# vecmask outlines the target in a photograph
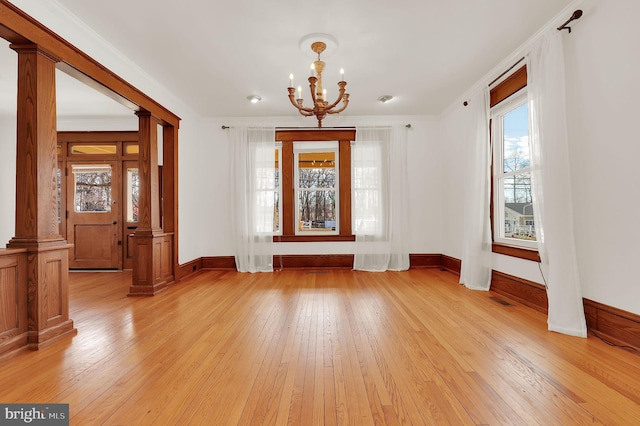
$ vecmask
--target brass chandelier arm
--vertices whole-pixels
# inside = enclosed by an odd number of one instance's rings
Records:
[[[337,114],[343,111],[347,108],[349,100],[349,94],[344,94],[343,99],[343,105],[340,109],[336,110],[330,110],[326,112],[329,114]]]
[[[302,99],[300,99],[296,102],[294,98],[295,94],[295,88],[291,87],[288,88],[289,93],[288,98],[289,96],[290,101],[294,107],[295,107],[299,110],[302,115],[308,116],[313,115],[313,109],[307,108],[302,106]]]
[[[328,113],[332,113],[329,110],[333,109],[343,98],[345,96],[345,90],[346,82],[342,81],[338,83],[339,89],[339,95],[336,101],[331,104],[326,106],[325,109],[326,109]],[[347,98],[349,94],[346,94]]]

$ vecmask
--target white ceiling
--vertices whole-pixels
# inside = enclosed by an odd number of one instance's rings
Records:
[[[282,116],[296,114],[287,97],[290,73],[294,74],[294,86],[303,85],[303,97],[308,98],[309,57],[300,50],[299,41],[309,33],[326,33],[338,39],[338,47],[325,61],[324,84],[331,97],[336,96],[339,69],[344,67],[350,103],[345,115],[388,115],[438,114],[568,5],[572,0],[335,0],[321,2],[237,0],[232,2],[189,0],[174,2],[154,0],[113,0],[97,2],[82,0],[56,0],[198,113],[205,117]],[[89,114],[96,116],[131,112],[66,77],[59,77],[58,113],[62,115]],[[0,96],[7,96],[7,79],[16,77],[0,68]],[[0,46],[0,64],[8,64],[15,53]],[[253,106],[245,98],[252,93],[261,96],[263,101]],[[376,99],[385,94],[394,95],[393,101],[383,105]],[[94,96],[89,102],[86,93]]]

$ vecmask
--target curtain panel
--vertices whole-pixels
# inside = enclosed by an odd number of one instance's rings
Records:
[[[465,181],[466,188],[465,193],[463,240],[463,248],[460,279],[460,283],[471,289],[488,291],[490,287],[492,264],[492,248],[490,219],[491,175],[491,150],[489,140],[489,88],[485,87],[473,95],[470,100],[466,126],[467,130],[466,140],[468,141],[466,174]]]
[[[230,156],[232,224],[236,265],[238,272],[273,272],[273,248],[274,208],[276,185],[275,152],[275,128],[249,127],[233,127],[229,129]]]
[[[529,142],[532,170],[532,190],[538,248],[542,264],[546,276],[548,303],[548,329],[565,334],[586,337],[586,326],[574,239],[573,217],[569,168],[568,138],[566,123],[565,78],[564,57],[562,39],[563,33],[553,29],[542,36],[526,56],[527,60],[530,134]]]
[[[353,231],[356,237],[353,269],[374,272],[407,270],[409,266],[408,233],[408,190],[407,157],[407,129],[401,125],[391,127],[357,127],[356,132],[356,140],[352,147],[352,209]]]

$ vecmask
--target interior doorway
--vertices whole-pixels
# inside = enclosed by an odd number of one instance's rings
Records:
[[[121,215],[120,210],[121,197],[119,189],[118,164],[114,161],[97,162],[67,162],[66,178],[67,194],[66,218],[67,240],[74,248],[70,250],[69,267],[76,269],[121,269],[120,258],[122,254],[118,246],[122,244],[122,240],[118,238],[120,234]]]
[[[69,269],[116,270],[131,269],[133,265],[132,238],[138,223],[138,194],[139,190],[138,169],[138,132],[58,132],[59,198],[59,219],[60,233],[73,247],[69,252]]]

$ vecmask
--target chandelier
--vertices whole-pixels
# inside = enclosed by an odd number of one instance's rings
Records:
[[[302,90],[301,86],[298,86],[298,98],[294,100],[295,92],[293,85],[293,75],[290,73],[290,87],[288,87],[288,96],[293,106],[298,109],[301,115],[308,117],[315,115],[318,121],[318,128],[322,128],[322,121],[327,114],[337,114],[345,110],[349,101],[349,94],[345,93],[345,87],[347,83],[344,80],[344,70],[340,69],[341,79],[338,83],[339,91],[337,99],[332,103],[328,102],[326,89],[323,89],[322,80],[322,74],[325,64],[320,57],[321,53],[326,49],[326,43],[321,41],[317,41],[311,44],[311,50],[317,54],[317,60],[311,64],[311,75],[308,79],[311,95],[312,107],[307,107],[303,106]],[[342,100],[343,103],[341,107],[334,109]]]

